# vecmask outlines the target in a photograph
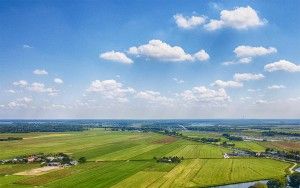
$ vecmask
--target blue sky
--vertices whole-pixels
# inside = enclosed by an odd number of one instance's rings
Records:
[[[300,55],[299,51],[300,37],[300,3],[296,1],[287,2],[275,0],[271,3],[266,1],[188,1],[77,1],[73,2],[67,1],[0,1],[0,118],[243,118],[299,118],[300,92]]]

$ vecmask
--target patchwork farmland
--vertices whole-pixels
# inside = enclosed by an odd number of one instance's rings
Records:
[[[224,153],[230,153],[231,149],[220,146],[191,141],[177,137],[173,137],[161,134],[149,132],[144,133],[135,131],[110,131],[102,129],[92,129],[88,131],[60,133],[22,133],[23,140],[0,143],[0,159],[6,159],[21,155],[28,155],[41,152],[48,153],[53,153],[62,152],[68,154],[77,159],[84,156],[88,162],[78,165],[54,170],[38,175],[17,175],[27,170],[39,168],[39,164],[6,164],[0,165],[0,187],[33,187],[37,186],[50,187],[168,187],[206,187],[259,180],[277,178],[281,178],[286,175],[286,171],[292,164],[271,159],[249,158],[243,158],[239,157],[235,158],[224,159]],[[183,157],[182,162],[177,164],[171,163],[159,163],[154,160],[154,157],[158,158],[164,156],[174,156]],[[5,136],[16,136],[16,134],[5,134]],[[260,149],[253,144],[254,149]]]

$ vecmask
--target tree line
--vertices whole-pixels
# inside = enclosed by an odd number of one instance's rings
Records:
[[[39,132],[58,132],[77,131],[83,131],[88,129],[87,127],[83,125],[65,124],[5,124],[0,126],[0,133],[20,133]]]

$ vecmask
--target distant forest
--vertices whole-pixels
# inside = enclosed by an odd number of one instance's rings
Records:
[[[39,132],[55,132],[78,131],[83,131],[92,128],[96,128],[100,127],[105,128],[111,128],[123,131],[127,130],[148,131],[159,131],[170,130],[174,131],[183,130],[201,131],[220,132],[240,132],[249,128],[263,130],[263,136],[283,135],[288,136],[299,136],[299,133],[272,131],[272,128],[281,125],[290,125],[285,129],[292,129],[293,126],[299,126],[300,120],[278,120],[274,121],[268,120],[185,120],[180,120],[0,120],[0,133],[16,133]],[[233,141],[236,138],[232,138]]]

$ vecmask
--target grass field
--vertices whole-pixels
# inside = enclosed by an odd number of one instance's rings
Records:
[[[167,155],[172,156],[178,156],[186,158],[223,158],[223,154],[228,152],[229,150],[225,148],[220,147],[206,144],[194,144],[192,145],[184,145],[178,148],[167,154]]]
[[[119,147],[122,142],[121,146],[127,147],[136,146],[142,144],[150,144],[156,140],[164,138],[163,136],[158,134],[150,133],[121,132],[112,131],[114,132],[99,130],[71,133],[43,133],[39,134],[33,133],[29,133],[23,140],[15,141],[4,142],[0,142],[0,150],[2,151],[0,154],[0,159],[4,159],[20,155],[41,152],[49,153],[54,152],[60,152],[71,153],[75,156],[80,156],[83,152],[88,159],[93,157],[96,155],[95,150],[100,152],[108,153],[111,148],[112,151],[119,150],[118,145]],[[97,150],[100,148],[105,148],[105,147],[109,149],[105,151],[101,149]],[[117,147],[110,147],[113,145]]]
[[[300,141],[274,141],[272,142],[264,142],[261,144],[265,147],[272,148],[280,150],[293,151],[300,151]]]
[[[244,149],[249,150],[256,152],[264,152],[266,148],[267,147],[264,147],[261,143],[263,142],[249,141],[235,141],[237,142],[232,142],[234,143],[236,148]]]
[[[265,151],[266,147],[263,145],[257,142],[253,141],[231,141],[226,138],[223,137],[221,133],[210,132],[206,132],[188,131],[182,131],[181,133],[186,136],[193,138],[220,138],[221,142],[225,141],[234,143],[236,148],[244,149],[249,150],[256,152],[261,152]]]
[[[87,163],[46,173],[38,176],[18,176],[13,174],[31,169],[38,168],[39,164],[0,165],[0,187],[32,187],[36,186],[51,187],[189,187],[198,186],[203,187],[249,181],[281,177],[285,175],[285,171],[291,164],[268,159],[240,159],[223,159],[223,154],[230,151],[229,149],[217,146],[189,141],[154,133],[127,132],[115,131],[106,131],[102,129],[94,129],[89,131],[68,133],[31,133],[17,135],[24,138],[23,140],[4,142],[0,142],[0,159],[5,159],[19,155],[43,152],[47,153],[52,152],[64,152],[69,154],[76,158],[83,156],[89,159]],[[179,164],[175,164],[157,163],[152,157],[175,156],[184,157],[184,160]],[[259,150],[262,149],[254,143],[246,146],[254,149]]]
[[[135,159],[152,159],[154,156],[159,157],[161,156],[176,155],[188,158],[221,158],[226,150],[219,147],[209,145],[199,144],[190,141],[174,139],[164,139],[169,137],[168,136],[152,133],[122,132],[110,131],[99,130],[87,131],[80,133],[49,133],[33,134],[29,133],[23,140],[6,142],[0,142],[0,149],[2,151],[0,154],[0,159],[4,159],[20,155],[41,152],[49,153],[53,152],[62,152],[71,154],[77,158],[84,156],[90,161],[109,161]],[[179,151],[183,149],[185,152]]]
[[[17,181],[18,185],[29,185],[33,186],[44,185],[47,187],[119,187],[191,187],[198,186],[202,187],[257,180],[281,177],[285,175],[285,170],[290,164],[268,159],[188,159],[178,165],[162,164],[158,164],[153,161],[132,161],[100,162],[96,163],[92,162],[79,166],[67,169],[60,170],[60,173],[52,172],[40,176],[27,178]]]
[[[179,133],[181,133],[185,136],[187,136],[197,138],[222,138],[222,134],[213,132],[197,131],[182,131]]]
[[[28,187],[24,185],[14,184],[15,182],[20,180],[24,178],[25,177],[21,176],[12,175],[18,172],[22,172],[23,171],[32,169],[36,168],[40,166],[39,164],[16,164],[18,165],[12,164],[3,165],[0,165],[0,187],[6,188],[21,187]]]
[[[194,159],[192,160],[187,160],[170,171],[153,183],[151,187],[191,187],[198,186],[202,187],[233,183],[238,182],[252,181],[262,179],[266,179],[281,176],[285,174],[284,169],[290,165],[284,163],[270,160],[250,159]]]

